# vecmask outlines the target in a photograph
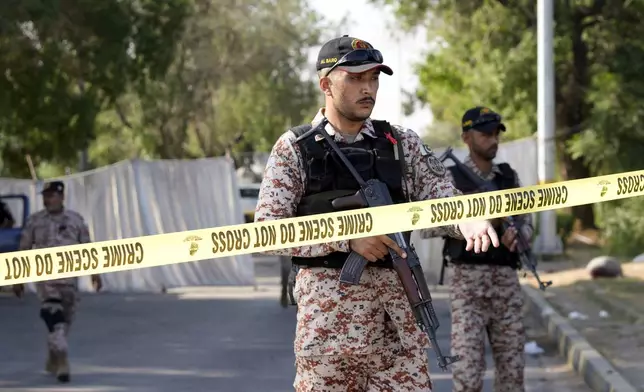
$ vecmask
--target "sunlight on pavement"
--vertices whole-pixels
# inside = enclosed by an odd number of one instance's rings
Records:
[[[200,370],[187,370],[167,368],[124,367],[85,366],[78,366],[76,370],[76,374],[116,374],[120,375],[127,374],[131,374],[143,376],[163,375],[164,376],[185,376],[205,378],[230,378],[239,377],[238,372],[228,371]]]

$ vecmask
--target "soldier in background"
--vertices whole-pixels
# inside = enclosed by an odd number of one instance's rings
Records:
[[[517,230],[521,230],[524,238],[531,239],[533,231],[530,214],[514,217],[523,224],[518,227],[511,226],[504,230],[501,219],[492,220],[502,245],[479,254],[467,251],[465,241],[447,237],[433,228],[421,230],[422,239],[442,235],[445,239],[444,254],[450,265],[448,276],[452,314],[452,355],[460,355],[463,359],[453,365],[453,392],[481,392],[483,388],[483,378],[485,371],[485,338],[486,332],[493,352],[495,367],[495,392],[524,392],[524,353],[525,337],[522,317],[523,307],[523,297],[516,270],[521,266],[517,251]],[[462,138],[469,150],[469,156],[462,162],[483,180],[495,182],[499,189],[522,187],[517,174],[507,163],[498,164],[493,162],[498,150],[500,133],[506,130],[500,115],[484,107],[475,107],[465,113],[462,120]],[[450,166],[447,176],[462,193],[469,194],[479,191],[456,166]]]
[[[64,184],[58,180],[44,184],[42,192],[45,209],[33,214],[28,218],[22,233],[19,250],[26,250],[71,245],[91,242],[88,228],[82,216],[78,213],[64,207]],[[38,294],[41,300],[40,318],[44,321],[48,331],[48,356],[46,366],[46,371],[55,375],[60,382],[70,382],[70,372],[68,360],[68,351],[67,336],[75,315],[78,296],[77,278],[64,278],[36,283]],[[92,275],[92,282],[95,289],[99,291],[103,285],[99,275]],[[24,290],[23,285],[14,285],[14,290],[18,296]]]

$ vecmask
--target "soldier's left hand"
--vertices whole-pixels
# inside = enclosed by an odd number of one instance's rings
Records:
[[[464,222],[459,224],[458,227],[467,243],[466,248],[467,252],[473,249],[475,253],[486,252],[491,244],[495,247],[500,246],[499,239],[497,234],[490,221],[486,220],[484,221],[478,221]]]
[[[512,253],[516,250],[518,242],[517,239],[517,231],[516,227],[512,226],[509,226],[505,231],[502,236],[501,241]]]

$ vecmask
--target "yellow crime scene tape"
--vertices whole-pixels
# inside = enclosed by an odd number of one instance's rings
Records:
[[[6,253],[0,256],[4,259],[0,264],[0,286],[145,268],[282,249],[448,225],[474,220],[487,219],[544,211],[644,195],[644,170],[610,175],[461,196],[293,218],[122,239]]]

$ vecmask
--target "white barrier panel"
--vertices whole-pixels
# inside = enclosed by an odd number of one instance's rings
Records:
[[[244,223],[238,192],[237,182],[232,163],[226,157],[194,160],[125,161],[89,172],[58,178],[64,182],[66,187],[66,206],[81,213],[86,220],[93,240],[99,241],[239,224]],[[103,276],[104,290],[115,292],[158,292],[163,288],[202,285],[255,285],[254,266],[251,255],[237,256],[113,273]],[[30,180],[0,178],[0,194],[17,193],[29,196],[31,213],[42,210],[41,184],[36,185]],[[19,225],[23,225],[17,205],[13,201],[8,203]],[[80,277],[80,287],[82,291],[92,290],[88,277]],[[29,289],[33,291],[33,285],[29,283]]]
[[[171,160],[155,161],[125,161],[93,171],[60,178],[67,187],[67,206],[81,213],[87,221],[93,240],[100,241],[244,223],[239,201],[236,178],[231,162],[223,157],[188,161]],[[112,273],[103,277],[105,290],[123,292],[148,291],[158,292],[163,287],[167,288],[197,285],[251,285],[255,283],[253,260],[248,254],[238,256]],[[536,161],[537,147],[535,138],[527,138],[501,144],[496,161],[509,163],[518,173],[524,185],[535,185],[538,179],[536,165],[526,164]],[[437,282],[442,261],[442,239],[422,240],[415,231],[411,237],[431,284]],[[28,180],[0,178],[0,194],[23,193],[29,197],[31,212],[42,210],[42,199],[39,193],[40,188]],[[82,276],[80,284],[83,291],[90,289],[89,279]],[[460,160],[467,155],[466,149],[460,148],[453,151]],[[14,203],[10,203],[18,224],[23,225]],[[435,149],[439,156],[445,149]]]

